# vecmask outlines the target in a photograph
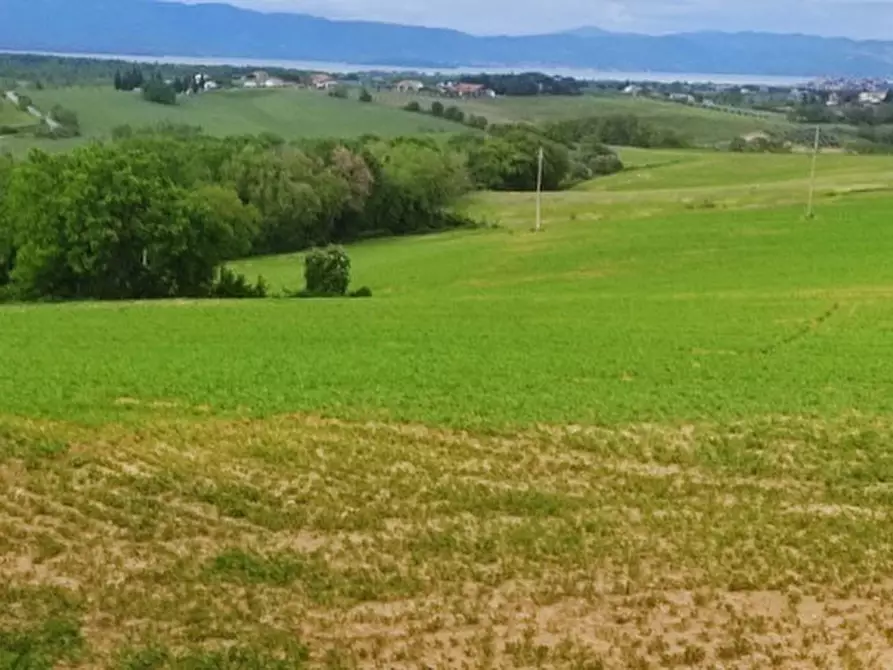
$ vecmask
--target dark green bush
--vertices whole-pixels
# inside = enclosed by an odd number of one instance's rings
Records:
[[[451,106],[444,110],[443,116],[445,119],[453,121],[459,123],[463,123],[465,120],[465,114],[459,107]]]
[[[343,296],[347,294],[350,278],[350,260],[344,249],[338,246],[330,246],[323,249],[313,249],[305,257],[305,269],[306,293],[316,296]]]
[[[373,102],[373,97],[368,90],[364,88],[361,92],[358,98],[360,102],[369,103]]]
[[[361,287],[361,288],[354,291],[350,292],[349,296],[353,298],[365,298],[372,297],[372,292],[370,288],[366,286]]]
[[[144,99],[149,102],[166,105],[175,105],[177,101],[177,94],[173,87],[164,82],[160,77],[154,77],[143,85],[143,89],[142,94]]]
[[[417,101],[412,101],[405,105],[404,110],[407,111],[417,113],[421,112],[422,110],[420,103]]]
[[[488,119],[483,116],[474,115],[470,115],[466,118],[465,123],[470,127],[482,130],[486,130],[489,124]]]
[[[268,296],[268,285],[263,277],[259,277],[254,285],[244,276],[227,267],[222,267],[219,275],[211,290],[211,297],[223,299],[239,299],[262,298]]]

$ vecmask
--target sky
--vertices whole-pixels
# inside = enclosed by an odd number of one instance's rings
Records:
[[[453,28],[477,34],[530,34],[559,31],[584,26],[595,26],[608,30],[657,34],[698,30],[760,30],[776,32],[796,32],[829,36],[893,40],[893,0],[547,0],[541,3],[530,0],[228,0],[232,4],[267,11],[291,11],[308,13],[335,19],[360,19]]]

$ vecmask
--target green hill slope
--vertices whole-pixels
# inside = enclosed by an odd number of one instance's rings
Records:
[[[0,305],[0,483],[0,666],[20,668],[209,668],[231,670],[323,668],[516,667],[585,668],[822,666],[875,667],[889,654],[893,516],[889,513],[893,434],[890,344],[893,321],[891,174],[882,161],[824,156],[816,218],[804,221],[802,204],[778,204],[802,194],[798,156],[756,156],[742,171],[754,184],[737,184],[732,162],[718,165],[716,154],[635,152],[646,167],[545,199],[546,229],[531,233],[532,197],[520,194],[478,194],[467,206],[500,218],[502,227],[360,244],[351,248],[355,282],[373,287],[372,299],[274,300]],[[300,255],[245,260],[236,267],[294,289],[302,282]],[[692,192],[720,204],[708,209],[686,208]],[[847,188],[874,182],[874,193],[845,193]]]
[[[382,105],[361,103],[354,99],[348,100],[335,99],[319,92],[302,90],[218,91],[194,97],[181,97],[178,105],[169,107],[146,102],[136,93],[118,92],[111,88],[86,87],[34,91],[32,96],[37,106],[45,110],[58,103],[78,114],[85,137],[105,137],[117,126],[128,124],[136,127],[165,122],[200,126],[210,134],[223,136],[272,132],[287,139],[329,136],[352,136],[371,133],[389,136],[430,132],[446,132],[458,130],[462,127],[443,120],[408,115]]]
[[[587,95],[578,97],[545,96],[541,97],[511,97],[457,101],[442,101],[447,105],[456,104],[468,113],[485,116],[489,121],[496,123],[521,122],[546,122],[614,114],[627,114],[636,115],[662,129],[673,130],[699,145],[709,145],[730,140],[734,137],[760,131],[783,131],[795,127],[779,115],[750,116],[655,100],[624,96]],[[382,102],[399,108],[414,99],[426,108],[437,98],[390,93],[381,97]]]
[[[333,411],[351,416],[380,413],[420,421],[507,423],[620,420],[701,416],[706,390],[726,396],[722,411],[728,414],[839,408],[864,401],[874,408],[881,400],[858,390],[871,379],[872,367],[858,363],[861,347],[873,347],[874,333],[843,319],[823,333],[853,353],[852,384],[841,383],[836,393],[817,397],[797,390],[822,371],[807,364],[798,346],[777,361],[775,370],[754,378],[747,356],[708,357],[712,382],[690,366],[692,349],[753,351],[793,334],[849,291],[860,304],[890,279],[888,198],[840,196],[850,190],[890,189],[893,177],[885,159],[829,156],[819,165],[819,221],[803,222],[806,191],[798,156],[748,156],[750,174],[765,174],[767,181],[736,185],[737,156],[693,153],[689,163],[675,163],[594,182],[593,189],[549,194],[542,205],[547,233],[532,235],[533,201],[531,194],[481,194],[466,205],[471,213],[500,224],[503,229],[365,244],[354,248],[355,282],[371,286],[378,298],[361,302],[284,302],[196,305],[187,312],[173,305],[31,308],[11,313],[5,357],[24,347],[0,383],[0,397],[7,410],[71,413],[64,384],[76,384],[85,412],[116,413],[113,394],[156,400],[169,397],[188,405],[207,404],[224,412],[246,407],[252,412]],[[302,287],[300,257],[249,260],[237,266],[250,275],[264,274],[276,287]],[[76,374],[84,357],[103,356],[110,336],[133,344],[106,358],[103,366]],[[66,331],[74,350],[45,346],[46,319],[59,322],[46,336]],[[888,319],[887,306],[865,302],[857,318]],[[636,368],[641,383],[626,387],[618,366]],[[553,398],[551,389],[568,374],[579,380]],[[588,350],[599,350],[599,358],[579,367]],[[235,390],[223,382],[232,374],[244,380]],[[49,389],[41,380],[51,371],[58,383]],[[339,328],[362,322],[362,333]],[[671,374],[675,393],[663,393]],[[528,390],[520,397],[512,390],[523,383]],[[213,360],[230,360],[224,369],[212,365]],[[432,348],[425,344],[431,336],[441,344]],[[154,344],[154,332],[168,333]]]
[[[33,125],[36,120],[28,114],[19,110],[0,94],[0,127],[6,126],[11,127],[19,127]]]

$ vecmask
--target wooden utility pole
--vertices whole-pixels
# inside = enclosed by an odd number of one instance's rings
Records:
[[[817,165],[817,161],[820,145],[820,126],[816,126],[811,168],[808,203],[806,215],[808,219],[814,218],[814,205],[815,185]]]
[[[544,150],[541,146],[538,152],[537,183],[536,198],[536,218],[535,231],[540,232],[542,225],[542,211],[541,207],[542,193],[542,186],[544,162]]]

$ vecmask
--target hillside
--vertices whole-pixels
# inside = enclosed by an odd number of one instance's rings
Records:
[[[618,114],[637,116],[660,130],[673,130],[697,145],[712,145],[719,142],[726,142],[735,137],[759,131],[785,131],[796,127],[779,115],[765,114],[761,116],[746,115],[629,96],[586,95],[577,97],[546,96],[540,97],[504,97],[496,99],[467,100],[456,103],[452,100],[447,104],[456,104],[468,114],[485,116],[491,123],[527,122],[539,123]],[[380,102],[401,108],[411,101],[417,101],[427,109],[435,98],[391,92],[379,96]]]
[[[75,5],[65,0],[5,0],[0,7],[0,45],[7,49],[94,53],[306,60],[420,67],[470,66],[475,67],[575,67],[625,72],[662,72],[805,76],[816,75],[888,76],[893,68],[893,45],[889,43],[763,33],[698,33],[652,36],[591,31],[519,37],[477,37],[456,31],[367,22],[331,21],[306,15],[256,12],[217,3],[189,4],[151,0],[82,0]]]
[[[116,91],[110,87],[72,87],[32,92],[31,96],[40,109],[50,109],[57,104],[78,113],[84,138],[107,137],[115,127],[128,124],[136,128],[164,122],[200,126],[209,134],[221,136],[267,133],[273,133],[287,139],[307,137],[356,136],[368,133],[389,136],[420,133],[454,132],[464,127],[444,120],[412,115],[377,104],[363,104],[354,99],[347,100],[335,99],[318,92],[301,90],[217,91],[193,98],[181,97],[176,107],[147,103],[137,94]],[[40,144],[52,148],[53,142],[47,141]],[[34,144],[21,140],[22,144]]]
[[[21,111],[2,96],[0,96],[0,126],[15,127],[29,126],[34,124],[35,119],[26,113]]]
[[[828,154],[819,156],[817,216],[804,219],[806,156],[624,149],[628,171],[544,198],[544,231],[532,233],[532,195],[477,193],[464,206],[498,226],[351,246],[355,282],[373,287],[369,300],[167,300],[133,303],[0,305],[0,479],[9,495],[0,496],[0,665],[14,668],[284,670],[307,668],[525,667],[626,669],[632,667],[888,667],[893,521],[889,509],[893,401],[888,352],[893,319],[892,169],[889,159]],[[302,280],[301,255],[241,260],[237,268],[294,289]]]

